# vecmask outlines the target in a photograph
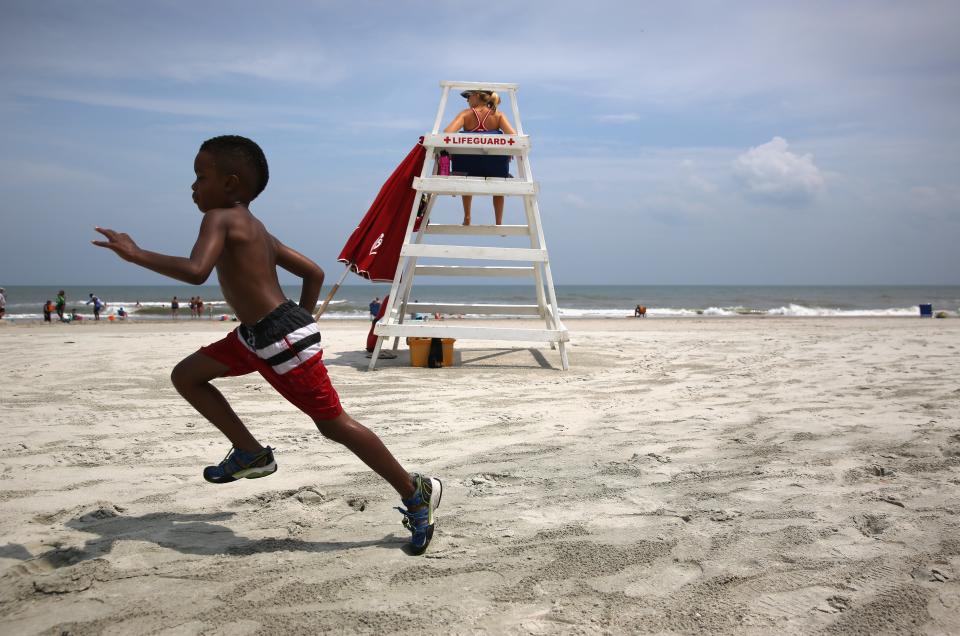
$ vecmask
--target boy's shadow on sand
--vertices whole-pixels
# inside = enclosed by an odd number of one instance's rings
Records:
[[[290,538],[249,539],[238,535],[229,527],[212,522],[225,520],[234,516],[233,511],[203,514],[153,513],[140,516],[113,515],[91,519],[89,514],[68,521],[63,525],[83,532],[98,535],[87,540],[82,547],[57,547],[35,556],[19,543],[0,546],[0,557],[37,562],[41,569],[52,569],[72,565],[110,553],[118,540],[145,541],[186,554],[203,555],[246,555],[284,551],[293,551],[318,553],[372,546],[402,545],[392,533],[376,540],[319,542]]]

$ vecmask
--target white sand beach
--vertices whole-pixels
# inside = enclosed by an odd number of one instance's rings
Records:
[[[215,486],[202,481],[201,470],[228,451],[226,440],[177,395],[168,378],[174,363],[235,325],[197,321],[53,325],[0,323],[0,416],[4,433],[0,455],[0,634],[592,633],[960,633],[960,319],[744,318],[572,320],[569,372],[547,345],[515,349],[495,342],[457,342],[462,365],[438,370],[409,368],[406,348],[371,374],[362,349],[368,322],[323,322],[327,367],[347,411],[379,434],[407,468],[440,476],[445,486],[436,537],[425,557],[408,556],[394,492],[344,449],[320,437],[312,423],[255,375],[217,383],[262,442],[275,447],[280,470],[268,478]]]

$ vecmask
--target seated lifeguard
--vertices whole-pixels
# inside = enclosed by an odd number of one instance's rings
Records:
[[[517,134],[505,115],[497,111],[500,99],[496,92],[484,90],[467,90],[460,94],[467,99],[468,108],[461,111],[443,131],[448,133],[457,132],[479,134]],[[451,172],[455,174],[477,177],[509,177],[510,155],[458,154],[451,154],[452,162]],[[496,225],[502,224],[504,200],[504,196],[493,196],[493,202]],[[466,195],[462,197],[464,216],[463,225],[470,225],[472,196]]]

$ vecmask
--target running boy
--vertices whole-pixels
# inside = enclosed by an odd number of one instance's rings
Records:
[[[443,487],[439,479],[407,473],[375,434],[344,412],[322,361],[321,334],[312,316],[325,274],[316,263],[275,239],[247,207],[266,187],[269,175],[266,158],[257,143],[240,136],[219,136],[203,142],[194,162],[193,200],[204,215],[198,237],[189,257],[168,256],[139,248],[127,234],[95,227],[107,240],[91,241],[95,245],[113,250],[121,258],[180,281],[198,285],[205,282],[215,267],[224,297],[242,323],[221,340],[188,356],[175,367],[170,378],[180,394],[230,440],[233,448],[218,465],[205,467],[203,475],[208,482],[220,484],[240,479],[266,477],[277,470],[272,448],[260,445],[210,380],[258,371],[284,397],[312,418],[322,435],[345,446],[394,487],[402,498],[403,525],[412,533],[410,548],[415,555],[425,552],[434,532],[434,511],[440,502]],[[299,305],[285,298],[278,281],[277,265],[303,279]]]

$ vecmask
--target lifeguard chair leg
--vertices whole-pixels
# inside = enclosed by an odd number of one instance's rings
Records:
[[[548,326],[554,328],[550,321],[546,296],[544,290],[544,276],[543,263],[535,263],[534,267],[535,287],[538,306],[541,318],[547,321]],[[523,205],[528,228],[530,232],[530,242],[531,248],[538,249],[542,247],[539,241],[539,237],[536,231],[536,219],[533,212],[532,202],[530,197],[523,197]],[[522,163],[522,158],[518,158],[519,170],[519,175],[525,175],[527,170],[526,165]],[[551,341],[550,346],[552,350],[556,348],[555,343]]]
[[[368,371],[373,371],[379,356],[382,344],[385,338],[378,335],[376,344],[371,356],[371,360],[368,367]]]

